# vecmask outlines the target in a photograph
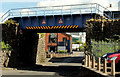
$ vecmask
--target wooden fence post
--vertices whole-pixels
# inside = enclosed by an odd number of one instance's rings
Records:
[[[99,56],[98,58],[97,69],[99,72],[101,70],[101,66],[100,62],[101,58]]]
[[[89,69],[91,66],[90,59],[90,55],[88,55],[88,65]]]
[[[107,61],[108,60],[104,59],[103,69],[103,73],[107,73]]]
[[[85,66],[87,66],[88,58],[87,54],[86,56],[85,54]]]
[[[53,53],[53,57],[56,57],[56,53],[54,51]]]
[[[115,60],[112,60],[111,67],[111,75],[114,76],[115,76]]]
[[[95,56],[93,56],[92,59],[92,68],[95,68]]]
[[[50,55],[51,59],[53,56],[53,54],[51,52]]]

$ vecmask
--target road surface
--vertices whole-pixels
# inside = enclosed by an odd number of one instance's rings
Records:
[[[1,77],[96,77],[97,74],[97,77],[101,77],[101,75],[95,73],[83,67],[82,66],[81,62],[82,62],[83,57],[84,59],[84,53],[82,52],[73,52],[73,55],[69,56],[71,57],[57,58],[53,58],[48,62],[50,63],[46,63],[41,65],[32,66],[30,67],[18,68],[14,70],[9,69],[7,70],[6,71],[7,67],[6,69],[2,71],[3,76]]]

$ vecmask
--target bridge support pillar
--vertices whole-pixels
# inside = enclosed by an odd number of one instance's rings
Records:
[[[40,33],[39,35],[38,44],[37,50],[36,63],[36,64],[40,64],[41,63],[46,62],[46,58],[45,45],[45,35],[44,33],[42,37]]]

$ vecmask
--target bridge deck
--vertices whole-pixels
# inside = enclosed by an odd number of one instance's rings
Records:
[[[48,16],[37,16],[23,17],[19,17],[11,18],[16,21],[21,25],[19,27],[22,29],[43,29],[41,30],[46,29],[53,29],[51,30],[56,29],[54,30],[58,29],[56,30],[61,29],[67,29],[65,30],[70,29],[74,29],[85,28],[86,26],[86,20],[88,20],[92,18],[96,18],[95,17],[96,14],[76,14],[72,15],[62,15]]]

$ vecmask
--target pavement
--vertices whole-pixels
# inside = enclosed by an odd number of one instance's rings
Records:
[[[55,75],[55,72],[49,72],[39,71],[41,72],[37,71],[32,71],[28,70],[30,71],[26,70],[11,70],[13,71],[9,70],[3,70],[2,73],[2,75]]]
[[[84,52],[82,52],[74,51],[73,54],[67,57],[63,57],[53,58],[49,60],[49,62],[56,63],[77,63],[82,64],[82,59],[83,61],[85,54],[84,56]]]

